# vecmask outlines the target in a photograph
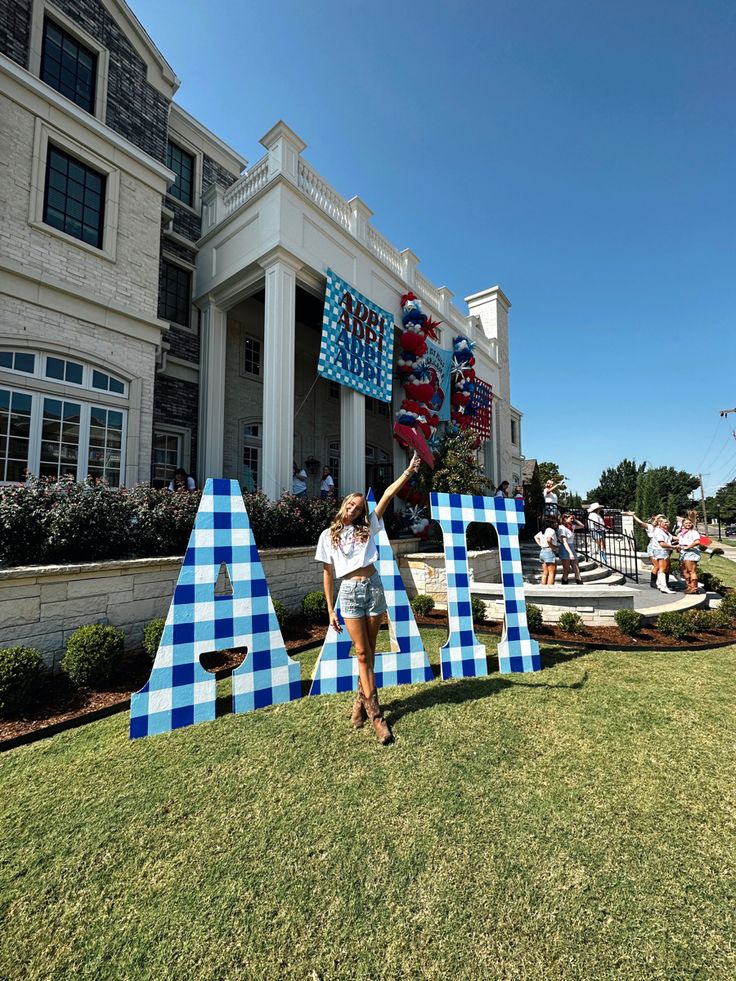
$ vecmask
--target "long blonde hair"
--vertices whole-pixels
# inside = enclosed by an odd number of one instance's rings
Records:
[[[366,542],[370,535],[369,520],[365,496],[358,492],[353,492],[345,496],[335,517],[330,527],[330,540],[332,548],[337,548],[341,533],[346,526],[345,519],[347,515],[347,507],[350,501],[356,497],[360,497],[363,503],[363,511],[361,516],[352,523],[356,539],[361,542]]]

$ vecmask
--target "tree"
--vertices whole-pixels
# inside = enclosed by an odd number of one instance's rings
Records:
[[[588,501],[599,501],[608,507],[617,508],[628,510],[633,508],[637,499],[637,486],[638,478],[646,470],[646,462],[638,466],[634,460],[623,459],[616,467],[606,469],[602,472],[598,486],[589,492]]]
[[[430,491],[471,495],[481,495],[490,488],[491,482],[479,464],[477,457],[478,436],[468,429],[447,433],[442,439],[435,457],[435,467],[433,471],[424,465],[420,470],[418,480],[418,487],[421,492],[428,495]]]
[[[736,521],[736,480],[732,480],[717,490],[715,495],[706,499],[706,506],[709,519],[715,519],[720,515],[721,523],[730,524]]]
[[[551,461],[545,461],[538,464],[539,475],[542,486],[550,479],[555,484],[560,484],[556,491],[561,502],[565,498],[566,486],[564,482],[564,477],[561,473],[557,464]]]
[[[635,514],[644,521],[651,516],[659,513],[665,514],[673,524],[676,515],[683,515],[691,508],[691,494],[699,485],[699,478],[684,471],[678,471],[671,467],[661,467],[643,471],[638,475]],[[646,548],[646,537],[639,528],[637,532],[637,541],[639,548]]]

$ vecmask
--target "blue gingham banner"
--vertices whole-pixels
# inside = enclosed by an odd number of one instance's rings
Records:
[[[523,500],[440,493],[431,493],[431,516],[439,523],[443,531],[448,600],[449,637],[441,652],[442,678],[484,675],[488,673],[485,648],[476,638],[473,627],[466,536],[467,526],[473,522],[490,522],[495,528],[498,536],[505,615],[504,633],[498,645],[499,668],[502,673],[541,670],[539,646],[529,635],[526,616],[526,608],[518,532],[524,523]]]
[[[272,704],[286,702],[301,697],[300,667],[287,656],[238,482],[209,478],[205,487],[149,681],[131,700],[130,738],[155,734],[215,718],[216,678],[202,667],[199,660],[202,653],[245,646],[248,652],[244,662],[232,673],[233,712],[246,712]],[[232,586],[232,595],[216,595],[214,590],[222,563],[226,565]]]
[[[318,372],[325,377],[382,401],[391,402],[392,392],[393,318],[391,314],[377,306],[328,269],[321,344],[318,362]]]
[[[376,653],[375,670],[377,688],[405,684],[415,684],[433,680],[433,675],[393,552],[387,532],[383,529],[377,536],[379,556],[375,564],[383,585],[387,603],[389,622],[400,650]],[[356,690],[358,681],[358,666],[356,657],[350,656],[351,641],[340,615],[343,631],[339,634],[330,626],[321,653],[315,666],[310,694],[314,695]],[[376,501],[370,490],[367,496],[369,513],[375,511]],[[339,601],[335,608],[339,612]]]

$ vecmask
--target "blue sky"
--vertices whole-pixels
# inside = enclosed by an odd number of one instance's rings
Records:
[[[176,100],[252,162],[263,154],[257,140],[281,117],[309,144],[304,155],[346,198],[358,193],[375,213],[374,225],[399,248],[411,247],[420,257],[423,274],[454,291],[456,300],[498,282],[511,299],[512,400],[524,412],[523,453],[558,462],[572,488],[585,495],[603,470],[625,456],[703,473],[707,492],[736,475],[736,414],[720,420],[719,409],[736,407],[736,209],[734,195],[736,168],[736,5],[730,0],[621,0],[615,4],[516,0],[383,2],[272,0],[268,3],[132,0],[134,11],[183,82]]]

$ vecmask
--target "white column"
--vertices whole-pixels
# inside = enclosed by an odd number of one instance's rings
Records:
[[[263,490],[271,500],[277,499],[286,491],[291,491],[294,456],[294,371],[295,349],[295,304],[296,272],[300,265],[279,251],[261,262],[265,270],[264,344],[262,438],[263,444],[262,481]]]
[[[201,308],[202,312],[200,338],[201,347],[199,395],[199,414],[197,464],[198,484],[203,486],[207,478],[222,477],[223,468],[225,377],[227,320],[225,311],[216,305],[213,299],[208,297]]]
[[[349,387],[341,386],[341,431],[340,488],[342,496],[352,492],[364,493],[367,489],[365,485],[365,398],[363,394]]]

